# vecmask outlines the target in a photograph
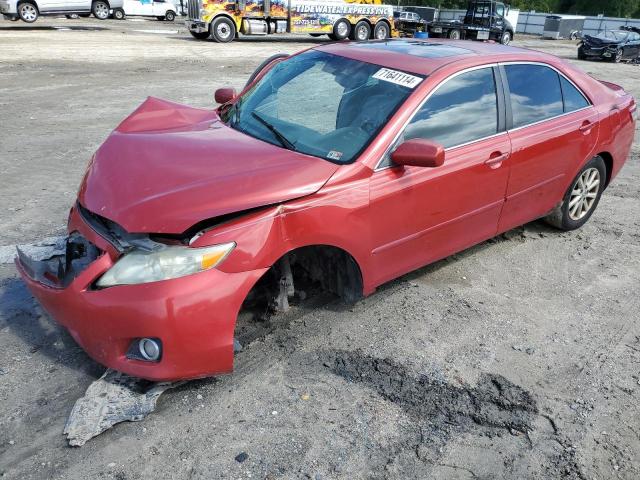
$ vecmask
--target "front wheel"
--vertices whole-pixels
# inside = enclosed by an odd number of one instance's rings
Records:
[[[623,50],[620,48],[618,48],[615,54],[613,58],[612,56],[612,61],[615,63],[620,63],[623,57]]]
[[[236,30],[235,25],[232,20],[226,17],[219,17],[212,23],[211,28],[211,35],[217,42],[222,43],[226,43],[230,42],[235,38]]]
[[[546,222],[562,230],[568,231],[579,228],[586,223],[595,210],[599,202],[605,186],[606,176],[606,166],[601,156],[596,156],[585,165],[578,174],[565,194],[561,203],[545,218]]]
[[[114,19],[119,20],[123,20],[125,17],[125,13],[123,9],[115,9],[113,15]]]
[[[501,44],[505,45],[509,45],[509,44],[511,41],[512,37],[511,32],[507,31],[505,31],[502,35],[500,41]]]
[[[30,3],[22,3],[18,8],[18,14],[21,20],[27,23],[32,23],[36,21],[39,15],[38,9],[34,4]]]
[[[578,47],[577,58],[580,60],[586,60],[586,55],[583,50],[581,46],[579,49]]]
[[[454,30],[451,30],[448,35],[448,38],[454,40],[460,40],[461,38],[461,34],[460,30]]]
[[[109,16],[109,11],[110,9],[108,4],[105,1],[99,0],[94,2],[92,8],[92,12],[95,17],[100,20],[106,20]]]
[[[172,11],[167,11],[164,18],[165,18],[165,20],[169,22],[173,22],[175,19],[175,13]]]
[[[390,34],[390,30],[389,26],[386,22],[382,21],[380,21],[375,25],[374,30],[374,35],[373,35],[375,39],[381,40],[389,38]]]

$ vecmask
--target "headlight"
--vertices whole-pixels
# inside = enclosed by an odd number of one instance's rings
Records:
[[[108,287],[118,285],[140,284],[181,277],[210,269],[221,263],[235,247],[236,243],[232,242],[203,248],[192,248],[181,246],[168,246],[162,250],[149,252],[140,250],[133,250],[120,258],[97,282],[97,287]]]

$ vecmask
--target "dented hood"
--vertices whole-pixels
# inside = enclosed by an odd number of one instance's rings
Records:
[[[200,221],[226,214],[285,201],[315,193],[339,167],[327,161],[274,146],[232,129],[223,124],[215,111],[194,108],[150,97],[113,132],[96,153],[89,166],[79,192],[80,203],[89,210],[113,221],[131,233],[181,233]]]

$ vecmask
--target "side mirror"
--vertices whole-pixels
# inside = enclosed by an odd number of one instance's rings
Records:
[[[425,167],[437,167],[443,165],[445,158],[445,151],[443,146],[430,140],[415,138],[407,141],[398,146],[391,154],[391,159],[396,165]]]
[[[216,103],[220,104],[224,104],[229,102],[233,100],[236,96],[236,92],[234,88],[221,88],[216,90],[214,96]]]

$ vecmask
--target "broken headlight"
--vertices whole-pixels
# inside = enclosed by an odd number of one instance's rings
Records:
[[[158,251],[147,251],[136,249],[122,256],[95,284],[99,287],[108,287],[118,285],[126,285],[146,283],[176,278],[211,269],[222,262],[231,252],[236,247],[234,242],[200,248],[193,248],[181,246],[168,246]]]

